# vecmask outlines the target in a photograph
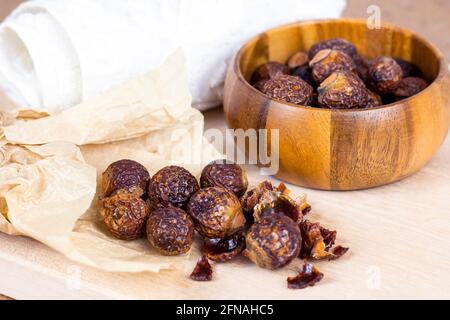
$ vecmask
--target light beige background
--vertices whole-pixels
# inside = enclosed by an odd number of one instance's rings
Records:
[[[381,8],[382,19],[411,29],[418,32],[433,42],[443,51],[446,56],[448,61],[450,61],[450,38],[447,36],[450,29],[450,20],[447,15],[450,10],[450,1],[444,0],[399,0],[395,1],[389,0],[348,0],[348,7],[344,14],[347,17],[367,17],[366,9],[370,5],[377,5]],[[22,1],[18,0],[0,0],[0,21],[15,7]],[[7,298],[0,294],[0,299],[9,299]]]

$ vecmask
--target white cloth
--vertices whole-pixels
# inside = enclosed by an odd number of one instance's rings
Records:
[[[274,26],[299,20],[338,17],[344,8],[346,0],[122,0],[37,0],[26,2],[13,12],[0,27],[0,86],[19,107],[31,107],[54,112],[60,111],[98,95],[113,86],[142,74],[160,65],[164,59],[178,47],[183,49],[187,57],[189,86],[192,93],[194,106],[202,110],[221,104],[224,78],[228,63],[236,50],[247,40],[258,33]]]

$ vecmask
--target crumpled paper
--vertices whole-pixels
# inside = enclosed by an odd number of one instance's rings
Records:
[[[33,238],[60,252],[74,261],[109,271],[133,272],[150,271],[157,272],[162,269],[191,267],[197,258],[198,243],[188,254],[175,257],[165,257],[152,250],[146,240],[124,241],[113,238],[104,227],[98,213],[98,180],[101,174],[111,162],[126,158],[141,162],[153,174],[162,167],[171,164],[183,165],[195,175],[199,174],[203,164],[221,156],[212,146],[203,140],[203,115],[191,107],[191,99],[187,85],[183,54],[178,50],[159,68],[141,77],[109,90],[101,96],[55,115],[47,115],[33,109],[2,112],[0,118],[1,131],[0,152],[0,231],[14,235],[25,235]]]

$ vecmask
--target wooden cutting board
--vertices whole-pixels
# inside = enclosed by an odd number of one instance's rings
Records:
[[[129,274],[104,272],[73,263],[58,253],[31,239],[0,234],[0,293],[18,299],[99,299],[103,298],[146,299],[321,299],[406,298],[450,298],[450,211],[450,139],[448,139],[439,152],[425,168],[413,176],[397,183],[369,190],[346,192],[318,191],[292,187],[293,191],[307,191],[313,210],[310,218],[338,230],[338,242],[351,247],[350,252],[339,260],[332,262],[321,262],[316,264],[325,275],[322,281],[314,287],[303,290],[291,290],[286,288],[286,276],[295,274],[301,264],[299,260],[285,268],[274,272],[260,269],[243,258],[231,264],[216,264],[213,282],[200,283],[188,279],[188,271],[165,271],[158,274],[148,273]],[[225,129],[222,110],[214,110],[206,113],[206,127]],[[249,168],[250,180],[257,183],[261,178],[256,168]]]

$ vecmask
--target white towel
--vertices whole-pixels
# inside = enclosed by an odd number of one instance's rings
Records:
[[[345,5],[345,0],[125,0],[36,0],[26,2],[13,12],[0,26],[0,86],[19,107],[31,107],[52,112],[58,112],[98,95],[114,85],[122,83],[159,66],[166,57],[178,47],[182,48],[187,56],[188,78],[194,106],[202,110],[221,104],[224,78],[228,63],[234,53],[246,40],[264,30],[281,24],[308,19],[339,17]]]

